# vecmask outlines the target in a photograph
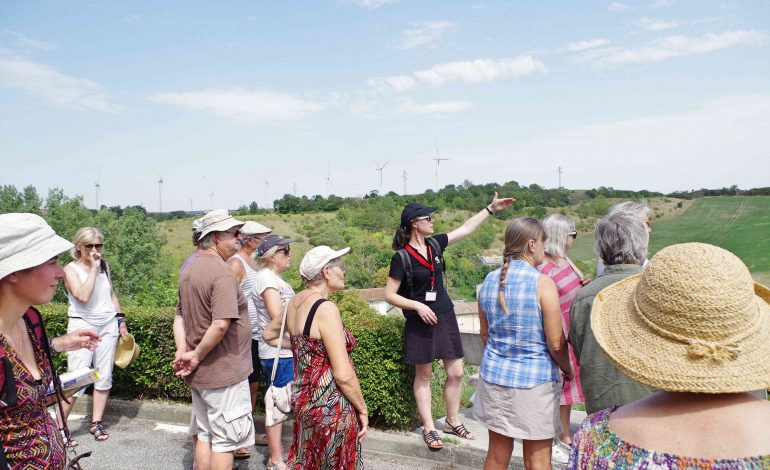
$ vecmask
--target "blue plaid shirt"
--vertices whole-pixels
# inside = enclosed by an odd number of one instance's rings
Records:
[[[528,263],[518,260],[511,260],[504,285],[504,296],[509,313],[505,313],[499,303],[498,297],[501,268],[488,274],[479,293],[479,305],[485,314],[488,324],[488,340],[482,356],[480,375],[487,382],[503,386],[522,389],[528,389],[547,382],[560,380],[558,365],[551,357],[547,345],[543,324],[542,311],[538,301],[537,282],[540,273]]]

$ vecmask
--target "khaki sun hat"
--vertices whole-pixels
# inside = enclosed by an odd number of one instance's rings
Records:
[[[299,272],[302,277],[306,280],[312,279],[321,272],[324,266],[334,259],[342,256],[350,251],[349,246],[340,250],[334,250],[327,246],[322,245],[311,249],[305,255],[300,263]]]
[[[657,389],[680,392],[715,393],[733,393],[770,388],[770,289],[754,282],[745,264],[730,252],[715,246],[699,243],[671,245],[658,252],[640,274],[624,279],[602,290],[595,299],[591,315],[591,327],[597,341],[608,357],[619,369],[633,379]]]
[[[225,209],[217,209],[206,213],[202,218],[200,232],[201,230],[200,239],[202,239],[212,232],[222,232],[227,231],[234,227],[239,227],[244,225],[244,223],[236,219]]]
[[[115,355],[114,364],[121,369],[125,368],[134,360],[138,357],[141,348],[136,344],[132,334],[128,333],[125,340],[121,337],[119,338]]]

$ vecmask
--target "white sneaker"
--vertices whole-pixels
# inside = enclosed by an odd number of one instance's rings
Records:
[[[569,459],[569,452],[565,449],[566,445],[559,442],[554,442],[552,446],[552,451],[551,458],[553,463],[563,464],[567,464]]]

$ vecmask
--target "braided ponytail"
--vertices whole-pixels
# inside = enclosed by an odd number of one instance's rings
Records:
[[[504,260],[500,273],[498,300],[502,309],[507,313],[509,312],[504,295],[504,286],[508,268],[512,259],[520,259],[525,255],[528,244],[530,240],[544,240],[546,235],[542,223],[538,220],[531,217],[522,217],[510,221],[507,225],[504,234],[505,243]]]

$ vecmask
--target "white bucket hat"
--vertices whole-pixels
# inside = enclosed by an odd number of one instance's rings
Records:
[[[332,260],[341,256],[349,252],[351,248],[347,247],[336,251],[327,246],[318,246],[308,251],[302,259],[299,269],[300,275],[307,280],[313,279],[323,268],[327,264]]]
[[[57,235],[42,217],[29,213],[9,213],[0,215],[0,280],[8,275],[22,270],[40,265],[52,258],[74,247],[72,243]]]
[[[245,235],[266,234],[271,233],[273,230],[257,222],[253,221],[247,221],[241,228],[241,234]]]
[[[202,218],[200,239],[202,239],[212,232],[223,232],[235,227],[244,225],[244,223],[232,217],[226,209],[217,209],[209,212]]]

